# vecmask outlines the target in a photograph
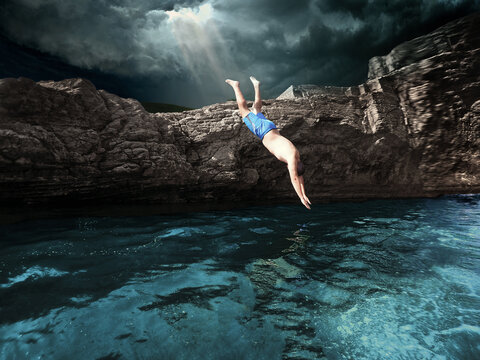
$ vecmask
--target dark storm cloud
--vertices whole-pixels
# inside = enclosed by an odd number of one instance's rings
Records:
[[[234,97],[230,88],[223,83],[225,76],[239,79],[247,96],[252,96],[252,88],[245,82],[252,73],[263,81],[264,97],[275,97],[291,84],[312,83],[323,85],[354,85],[366,80],[368,58],[388,52],[399,43],[432,30],[450,20],[480,10],[479,0],[296,0],[224,0],[160,1],[119,0],[109,1],[87,0],[4,0],[0,6],[0,27],[3,33],[14,41],[55,56],[69,64],[81,68],[108,73],[123,79],[130,79],[131,96],[146,100],[154,100],[194,105],[206,104]]]
[[[163,11],[155,11],[152,2],[144,2],[142,8],[135,8],[130,1],[120,1],[106,2],[90,0],[79,1],[41,0],[19,0],[4,3],[1,9],[1,21],[4,32],[11,38],[23,45],[27,45],[51,54],[59,56],[71,64],[86,68],[95,68],[105,71],[112,71],[124,75],[130,72],[142,72],[145,67],[153,67],[150,50],[146,49],[139,51],[138,36],[141,31],[145,33],[152,29],[160,28],[167,17]],[[177,66],[175,56],[171,52],[165,51],[156,58],[156,62],[161,66],[165,67],[170,65],[174,70]],[[171,3],[166,8],[171,8]]]
[[[304,1],[294,10],[289,9],[291,1],[279,1],[268,3],[273,11],[254,12],[258,3],[253,0],[248,1],[242,0],[235,4],[236,9],[235,16],[240,11],[241,23],[253,28],[258,24],[257,41],[245,35],[245,31],[232,30],[230,34],[249,54],[255,54],[258,63],[256,68],[261,72],[263,77],[273,81],[269,88],[273,97],[291,84],[310,83],[341,86],[357,84],[366,80],[368,59],[374,56],[385,54],[398,44],[432,30],[450,20],[479,10],[479,0],[469,1],[391,0],[387,1],[349,0],[345,1],[333,0]],[[218,8],[225,12],[229,9],[224,4]],[[284,8],[282,15],[275,15],[276,10]]]

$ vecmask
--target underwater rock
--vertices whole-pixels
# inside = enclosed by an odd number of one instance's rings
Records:
[[[235,103],[231,101],[184,112],[149,114],[135,99],[126,99],[96,88],[90,81],[81,78],[38,82],[23,78],[0,78],[0,200],[3,204],[64,203],[118,203],[122,202],[168,204],[298,201],[290,182],[286,166],[273,157],[243,124]],[[264,100],[263,112],[299,149],[306,169],[305,180],[308,195],[312,201],[395,197],[434,196],[447,193],[480,193],[480,26],[479,13],[449,23],[433,32],[397,46],[388,55],[371,59],[369,66],[369,81],[358,86],[344,87],[292,86],[276,99]]]

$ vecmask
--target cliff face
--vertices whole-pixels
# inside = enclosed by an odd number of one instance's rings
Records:
[[[246,200],[258,202],[296,200],[296,195],[290,183],[286,167],[272,156],[242,123],[234,102],[210,105],[201,109],[178,113],[150,114],[135,99],[125,99],[96,88],[86,79],[34,82],[25,78],[0,79],[0,199],[1,203],[87,202],[146,202],[166,204],[216,201],[227,202]],[[313,201],[324,200],[383,197],[434,196],[445,193],[480,192],[480,14],[475,14],[445,25],[432,33],[400,45],[386,56],[370,59],[369,80],[363,85],[347,88],[293,86],[277,99],[264,101],[264,113],[299,149],[306,167],[305,180],[308,195]]]

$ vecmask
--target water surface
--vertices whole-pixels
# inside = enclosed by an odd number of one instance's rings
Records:
[[[0,226],[0,359],[361,359],[480,359],[480,195],[463,195],[434,199],[390,200],[316,205],[310,212],[299,206],[256,207],[239,210],[184,214],[171,216],[93,217],[83,216],[24,221]]]

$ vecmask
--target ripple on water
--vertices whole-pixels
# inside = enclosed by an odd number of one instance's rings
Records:
[[[257,228],[249,228],[250,231],[259,234],[266,234],[274,232],[274,230],[266,227],[261,227]]]
[[[36,265],[27,269],[22,273],[13,277],[8,277],[8,282],[0,285],[1,288],[7,288],[19,283],[23,282],[27,280],[34,280],[47,277],[60,277],[68,274],[68,271],[63,271],[53,268],[43,267]]]

